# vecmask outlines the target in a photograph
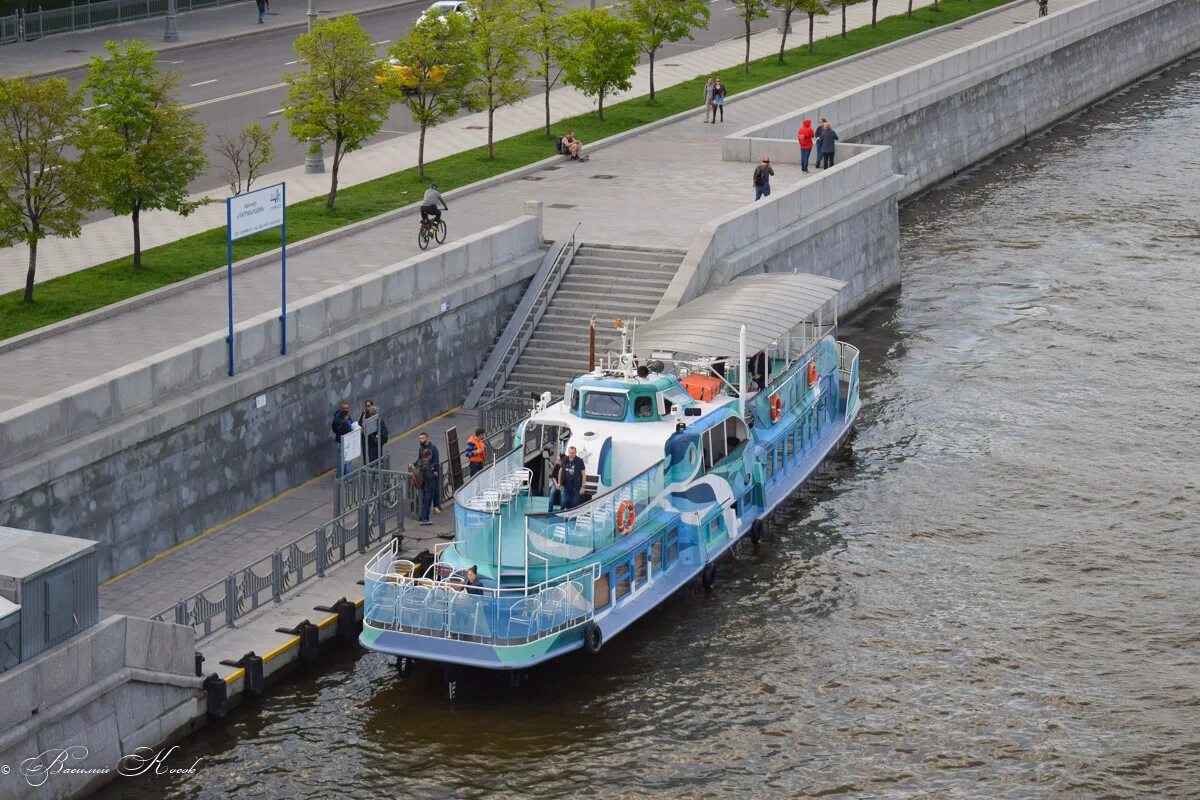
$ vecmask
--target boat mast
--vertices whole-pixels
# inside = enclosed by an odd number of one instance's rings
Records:
[[[739,339],[739,415],[744,418],[745,416],[745,406],[747,386],[746,377],[746,327],[743,323],[740,328]]]

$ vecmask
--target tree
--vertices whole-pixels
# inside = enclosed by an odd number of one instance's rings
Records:
[[[837,1],[841,8],[841,37],[846,39],[847,31],[847,14],[846,10],[848,5],[854,4],[863,1],[861,0],[837,0]]]
[[[527,31],[529,38],[528,45],[534,53],[537,63],[535,74],[543,81],[545,106],[545,133],[549,137],[551,124],[550,109],[550,93],[563,71],[555,56],[559,36],[561,4],[553,0],[524,0],[523,16],[528,26]]]
[[[879,0],[871,0],[871,24],[872,28],[877,28],[877,11]]]
[[[598,98],[598,118],[603,121],[603,107],[605,98],[615,92],[629,89],[639,56],[635,27],[629,20],[618,17],[603,9],[575,9],[562,16],[563,41],[559,45],[558,61],[563,65],[563,80],[580,91],[586,96]]]
[[[228,179],[231,193],[236,196],[243,192],[243,179],[245,192],[250,192],[254,180],[259,177],[265,166],[273,160],[274,154],[272,136],[278,128],[279,122],[275,121],[268,130],[256,121],[252,123],[234,137],[227,137],[221,134],[217,135],[216,151],[226,162],[222,168]]]
[[[637,40],[640,48],[649,57],[649,95],[652,102],[655,98],[654,74],[656,53],[664,44],[694,38],[691,34],[693,28],[707,29],[710,17],[708,0],[626,0],[623,13],[636,27],[638,34]]]
[[[821,15],[825,15],[829,13],[822,3],[822,0],[798,0],[797,5],[797,9],[807,15],[808,21],[808,53],[812,54],[814,50],[814,34],[815,16]]]
[[[751,25],[754,20],[764,18],[768,16],[767,0],[729,0],[744,23],[745,50],[744,63],[744,72],[749,73],[750,50],[751,44]]]
[[[299,142],[311,142],[312,148],[320,148],[331,141],[334,145],[330,188],[326,202],[327,209],[333,209],[337,195],[339,170],[345,155],[361,148],[368,139],[381,129],[394,99],[376,84],[377,67],[370,35],[361,27],[356,17],[348,14],[332,19],[318,19],[310,32],[298,35],[292,47],[306,69],[284,74],[283,79],[289,86],[283,113],[290,123],[290,135]]]
[[[397,41],[389,50],[393,63],[408,75],[408,86],[390,86],[389,91],[404,91],[403,102],[419,127],[418,175],[424,178],[424,152],[427,130],[455,115],[462,108],[477,109],[478,98],[470,91],[477,74],[476,54],[472,39],[472,23],[464,14],[451,13],[444,16],[428,14],[418,20],[409,34]]]
[[[526,26],[515,0],[484,0],[477,8],[478,16],[474,28],[472,41],[478,71],[473,88],[476,103],[487,111],[487,123],[488,159],[494,158],[494,114],[497,109],[525,98],[529,93],[524,76],[529,62],[523,50],[527,43]]]
[[[130,215],[133,227],[133,268],[141,267],[140,214],[144,210],[167,209],[186,216],[207,200],[188,200],[188,185],[206,171],[209,162],[205,153],[206,129],[177,98],[178,72],[159,73],[153,65],[158,54],[141,41],[120,42],[105,42],[107,56],[93,57],[83,88],[91,91],[93,106],[85,114],[86,125],[79,144],[87,159],[98,166],[93,190],[100,206],[118,215]]]
[[[22,241],[28,248],[28,265],[23,303],[32,304],[39,241],[48,236],[75,237],[80,234],[82,217],[90,204],[91,192],[85,160],[68,154],[77,145],[82,119],[82,93],[71,89],[63,78],[50,78],[40,81],[26,77],[0,78],[0,216],[0,246],[11,246]]]

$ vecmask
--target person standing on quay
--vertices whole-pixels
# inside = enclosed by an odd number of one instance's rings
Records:
[[[420,525],[431,525],[430,513],[440,489],[440,466],[434,462],[432,452],[426,448],[421,455],[420,468],[419,472],[421,484],[421,502],[419,520]]]
[[[439,451],[436,445],[432,443],[426,432],[420,432],[418,439],[418,459],[410,466],[415,472],[420,465],[421,460],[425,451],[431,452],[433,462],[440,467],[441,462]],[[439,496],[435,494],[432,509],[433,513],[442,513]]]
[[[267,0],[256,0],[258,12],[258,24],[264,24],[264,18],[267,7]]]
[[[468,439],[465,449],[465,454],[468,460],[468,470],[471,477],[482,471],[486,464],[487,453],[484,439],[485,429],[480,427],[475,429],[474,434]]]
[[[710,76],[707,81],[704,87],[705,123],[710,122],[710,116],[715,117],[715,110],[713,106],[713,102],[715,83],[715,77]]]
[[[769,196],[771,192],[769,178],[774,175],[774,171],[770,164],[770,158],[764,156],[761,163],[755,169],[753,175],[753,183],[755,190],[755,202],[762,197]]]
[[[822,120],[823,124],[817,134],[820,141],[820,149],[822,162],[821,166],[828,169],[834,165],[835,151],[835,143],[839,138],[827,120]]]
[[[799,146],[801,150],[801,162],[802,172],[807,173],[815,136],[815,132],[812,128],[810,119],[804,119],[801,126],[798,130],[797,135]]]
[[[336,411],[331,423],[331,428],[334,435],[337,449],[337,477],[343,477],[348,471],[342,456],[342,437],[353,432],[357,427],[351,416],[349,402],[342,402]]]
[[[723,124],[723,108],[725,103],[726,93],[726,89],[718,79],[715,83],[713,93],[713,116],[712,121],[714,125],[717,121],[717,113],[720,112],[720,119]]]

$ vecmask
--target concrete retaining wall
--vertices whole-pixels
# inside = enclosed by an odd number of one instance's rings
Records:
[[[837,166],[814,174],[791,186],[774,186],[771,197],[748,205],[705,226],[697,236],[653,315],[659,316],[743,273],[769,271],[803,271],[844,280],[851,284],[841,293],[841,308],[848,313],[899,282],[899,236],[896,200],[903,179],[893,173],[889,147],[849,146]],[[791,141],[744,140],[747,158],[799,159]]]
[[[219,332],[45,400],[42,409],[18,408],[1,417],[0,440],[5,466],[0,473],[0,524],[99,540],[101,579],[119,573],[332,467],[333,451],[329,420],[338,401],[376,399],[396,433],[445,410],[446,398],[462,397],[541,258],[541,221],[539,216],[525,216],[311,297],[289,310],[289,355],[279,356],[279,322],[273,311],[237,326],[238,375],[228,378],[224,337]],[[265,407],[256,408],[257,395],[265,395]]]
[[[158,748],[188,733],[203,722],[206,708],[200,679],[194,676],[194,633],[189,627],[115,615],[63,644],[0,676],[0,763],[11,767],[9,774],[0,774],[0,798],[52,798],[77,796],[115,777],[119,759],[141,747]],[[65,768],[101,772],[75,773],[51,768],[57,759]],[[187,767],[179,763],[166,766]]]
[[[723,141],[724,159],[746,161],[772,140],[788,140],[795,155],[795,132],[803,118],[826,117],[833,122],[842,140],[892,146],[896,172],[907,176],[902,196],[912,195],[1025,138],[1036,131],[1083,108],[1128,83],[1185,56],[1200,44],[1200,0],[1098,0],[1065,10],[847,92],[739,132]]]

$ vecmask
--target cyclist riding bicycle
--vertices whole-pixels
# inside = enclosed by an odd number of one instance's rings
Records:
[[[442,208],[448,210],[448,207],[438,189],[438,185],[435,181],[424,194],[420,210],[422,222],[427,222],[431,217],[435,225],[441,218],[441,211],[438,207],[439,202]]]

